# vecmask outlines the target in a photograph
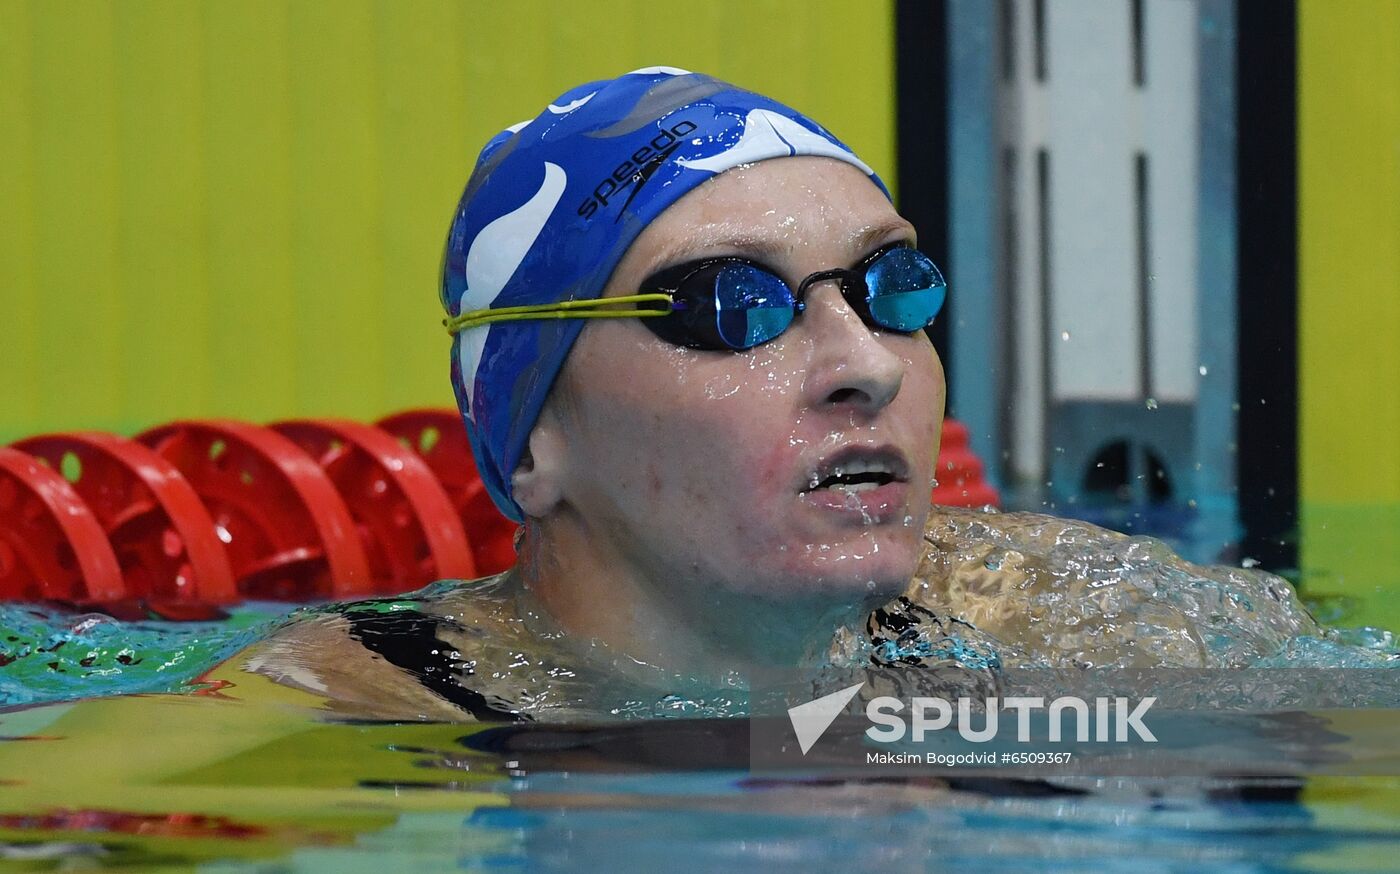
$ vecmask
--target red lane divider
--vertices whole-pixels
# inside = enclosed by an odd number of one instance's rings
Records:
[[[496,510],[478,476],[464,428],[455,410],[417,409],[389,416],[372,426],[341,420],[295,420],[263,427],[232,421],[179,421],[153,428],[133,440],[97,433],[45,435],[0,448],[0,600],[55,600],[125,616],[157,615],[175,619],[208,619],[241,598],[295,601],[399,593],[441,578],[467,578],[504,571],[514,564],[516,525]],[[959,422],[945,421],[932,500],[944,505],[975,506],[1000,503]]]
[[[143,605],[162,615],[193,619],[209,617],[209,608],[240,601],[228,556],[209,515],[192,486],[169,461],[147,447],[125,438],[97,432],[37,436],[14,443],[14,447],[46,462],[52,470],[68,473],[72,487],[97,517],[118,559],[126,597],[134,601],[124,613],[140,615]]]
[[[290,421],[273,424],[269,428],[289,438],[315,459],[336,487],[357,525],[378,593],[395,594],[416,589],[436,580],[448,578],[473,579],[478,573],[461,522],[448,496],[423,459],[384,431],[356,422],[329,419]]]
[[[937,485],[933,492],[933,503],[949,506],[978,507],[989,505],[1000,506],[1000,495],[983,477],[983,464],[970,449],[968,428],[957,420],[945,420],[935,474]]]
[[[12,448],[0,447],[0,597],[17,600],[59,599],[79,603],[120,599],[125,593],[119,564],[99,521],[64,477],[28,454]]]
[[[369,566],[349,511],[321,467],[290,439],[265,428],[229,421],[190,421],[168,424],[143,433],[136,438],[170,461],[191,484],[212,516],[219,538],[225,542],[240,592],[248,598],[275,600],[303,600],[360,596],[375,592]]]
[[[415,409],[390,416],[375,422],[377,427],[396,437],[423,459],[446,491],[470,536],[477,572],[486,575],[502,572],[515,564],[516,554],[514,542],[517,525],[496,508],[478,474],[469,441],[460,416],[455,410],[435,409]]]

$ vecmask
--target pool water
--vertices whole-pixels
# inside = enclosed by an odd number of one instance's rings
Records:
[[[919,871],[990,865],[1021,870],[1193,871],[1393,870],[1400,843],[1400,780],[1389,778],[1079,780],[1066,783],[960,775],[861,781],[812,776],[756,777],[733,754],[733,720],[653,722],[619,746],[608,729],[573,728],[569,744],[530,742],[540,728],[428,724],[327,724],[289,699],[253,683],[242,698],[223,693],[115,698],[14,711],[0,716],[6,784],[0,805],[0,851],[11,865],[32,871],[113,865],[141,870],[297,871],[471,870],[544,871],[878,870],[887,865]],[[656,729],[656,747],[675,740],[679,728],[687,742],[675,770],[637,763],[624,752]]]
[[[1361,669],[1384,679],[1355,711],[1312,716],[1321,766],[1260,770],[1274,748],[1249,735],[1217,737],[1195,757],[1193,777],[1103,777],[1090,762],[1073,774],[1042,775],[957,769],[881,774],[754,770],[744,702],[719,707],[662,693],[634,707],[571,712],[563,723],[543,708],[524,724],[390,722],[332,715],[319,698],[245,671],[231,655],[290,620],[274,605],[253,605],[218,624],[128,623],[25,606],[0,606],[0,853],[7,867],[36,871],[120,867],[132,870],[295,871],[477,870],[488,871],[936,870],[973,867],[1057,871],[1381,871],[1400,865],[1400,698],[1390,677],[1400,653],[1387,631],[1319,627],[1286,586],[1268,574],[1185,564],[1151,541],[1043,519],[950,514],[933,535],[938,559],[920,570],[926,589],[914,598],[938,616],[916,630],[889,622],[870,640],[851,634],[842,655],[847,663],[951,663],[976,676],[1041,668],[1164,665],[1216,670]],[[424,606],[451,589],[440,585],[420,598],[384,607]],[[520,671],[539,673],[529,658],[516,657]],[[945,619],[946,614],[974,617],[978,626]]]

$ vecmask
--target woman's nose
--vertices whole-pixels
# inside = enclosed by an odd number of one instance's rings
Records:
[[[812,343],[809,368],[804,384],[804,392],[813,405],[838,405],[873,413],[891,403],[899,392],[907,365],[904,359],[886,347],[843,298],[836,282],[830,281],[810,288],[806,296],[807,306],[800,318]]]

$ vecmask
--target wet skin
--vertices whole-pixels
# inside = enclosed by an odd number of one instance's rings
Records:
[[[1161,548],[1128,561],[1112,550],[1137,542],[1083,523],[1030,514],[988,514],[942,507],[930,516],[929,496],[944,399],[943,371],[926,337],[871,330],[857,319],[831,282],[810,288],[807,309],[779,339],[744,353],[696,351],[665,344],[635,318],[594,321],[582,333],[530,438],[529,455],[514,476],[515,494],[528,516],[521,561],[505,579],[442,588],[411,602],[331,608],[288,625],[232,661],[240,667],[312,693],[329,710],[361,718],[460,719],[608,713],[606,692],[645,701],[688,689],[683,680],[723,681],[756,664],[791,666],[816,657],[842,627],[872,640],[915,628],[936,635],[942,619],[970,621],[1006,657],[1059,665],[1198,666],[1215,664],[1192,587],[1240,593],[1242,630],[1228,658],[1248,661],[1315,627],[1286,584],[1188,564]],[[607,296],[632,294],[656,270],[708,256],[740,255],[765,264],[794,286],[812,272],[853,265],[886,243],[912,239],[912,231],[860,171],[830,159],[790,158],[729,170],[687,194],[638,236],[608,284]],[[812,493],[810,479],[851,449],[881,452],[901,472],[896,483],[848,497]],[[882,625],[880,607],[906,591],[913,605]]]
[[[662,341],[637,318],[594,320],[586,326],[560,373],[513,480],[515,497],[527,515],[526,538],[509,583],[520,595],[518,614],[535,631],[584,660],[648,684],[667,685],[680,676],[721,683],[754,664],[790,665],[821,655],[840,626],[856,627],[869,611],[904,592],[921,560],[945,396],[943,369],[926,335],[871,329],[856,316],[832,280],[809,286],[804,310],[781,337],[746,352],[692,350]],[[773,270],[793,288],[816,271],[851,267],[890,243],[915,242],[914,231],[864,173],[834,159],[803,157],[771,160],[729,170],[686,194],[647,227],[631,245],[603,292],[606,298],[634,294],[652,273],[678,264],[716,256],[742,256]],[[341,620],[331,619],[278,635],[257,659],[257,670],[336,697],[334,686],[389,683],[396,674],[379,660],[359,670],[365,654],[349,641]],[[852,463],[880,467],[883,482],[872,490],[813,488],[813,483]],[[463,617],[472,612],[470,588],[431,607],[434,614]],[[356,689],[353,696],[364,703],[374,697],[370,689]],[[296,641],[314,635],[320,655]]]
[[[831,280],[808,288],[806,309],[778,339],[743,353],[691,350],[658,340],[638,319],[593,322],[584,330],[555,387],[555,401],[538,426],[566,446],[555,465],[556,491],[532,507],[554,533],[583,536],[611,569],[683,586],[782,601],[824,600],[878,604],[904,590],[917,566],[946,391],[941,366],[926,335],[874,330],[860,322]],[[806,157],[768,161],[724,173],[680,199],[639,235],[614,273],[605,296],[634,294],[646,277],[663,268],[707,257],[741,255],[772,269],[794,288],[811,272],[854,265],[874,250],[897,241],[915,242],[913,229],[861,171],[832,159]],[[812,479],[851,459],[887,461],[897,480],[867,493],[811,488]]]

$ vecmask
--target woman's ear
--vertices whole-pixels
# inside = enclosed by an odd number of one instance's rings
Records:
[[[512,490],[516,502],[528,517],[546,518],[562,500],[566,454],[566,444],[553,403],[547,402],[530,434],[526,447],[519,464],[512,475]]]

